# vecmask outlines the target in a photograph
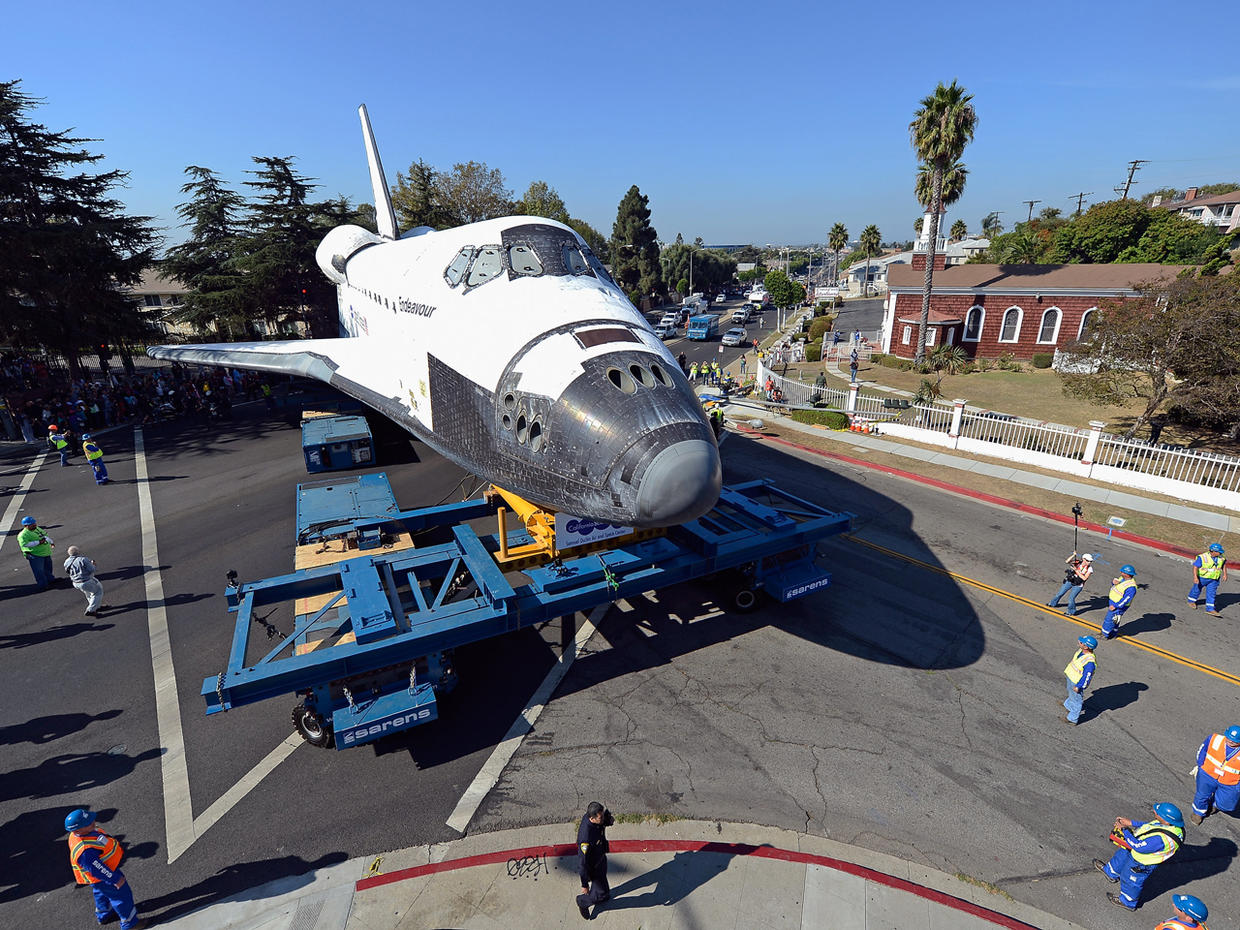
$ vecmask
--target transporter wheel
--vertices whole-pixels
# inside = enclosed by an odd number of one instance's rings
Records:
[[[297,733],[310,745],[322,748],[330,748],[333,744],[333,734],[330,726],[326,724],[323,718],[315,709],[304,704],[297,704],[292,711],[292,722]]]
[[[757,609],[759,601],[759,593],[756,589],[746,586],[738,589],[734,592],[732,602],[733,609],[737,612],[742,613],[748,613]]]

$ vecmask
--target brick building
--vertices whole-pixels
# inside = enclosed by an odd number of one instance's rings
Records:
[[[1172,278],[1186,266],[1151,264],[994,265],[973,263],[944,268],[941,256],[937,256],[927,336],[928,351],[941,344],[959,345],[973,358],[996,358],[1008,354],[1026,361],[1036,353],[1052,353],[1075,342],[1088,324],[1089,315],[1102,301],[1134,297],[1140,283]],[[888,270],[888,290],[881,335],[882,352],[911,359],[916,351],[926,256],[919,252],[910,265],[892,265]]]

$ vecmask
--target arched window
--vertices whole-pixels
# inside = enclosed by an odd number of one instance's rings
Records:
[[[1051,307],[1043,313],[1037,341],[1041,344],[1057,344],[1059,327],[1062,315],[1058,307]]]
[[[1018,342],[1023,315],[1021,308],[1014,306],[1005,311],[1003,318],[999,342]]]
[[[985,311],[981,306],[974,306],[967,312],[962,341],[968,342],[979,342],[984,323]]]
[[[1085,336],[1092,316],[1098,308],[1094,307],[1085,311],[1079,325],[1077,338],[1082,340]]]

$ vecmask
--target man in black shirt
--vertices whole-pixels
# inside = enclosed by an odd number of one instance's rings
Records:
[[[606,828],[614,823],[614,818],[598,801],[590,802],[580,823],[577,838],[579,876],[581,881],[581,892],[576,899],[581,915],[584,919],[590,919],[590,906],[603,903],[610,898],[610,890],[607,879],[607,859],[608,843],[605,833]]]

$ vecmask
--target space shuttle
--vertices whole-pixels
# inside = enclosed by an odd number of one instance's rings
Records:
[[[703,515],[716,503],[722,484],[718,447],[700,402],[671,354],[575,230],[554,220],[518,215],[437,231],[425,226],[400,233],[365,105],[358,107],[375,200],[378,235],[353,224],[332,228],[316,250],[317,265],[337,286],[340,338],[289,341],[155,346],[147,351],[155,358],[316,378],[372,407],[463,468],[538,507],[614,525],[646,528],[676,525]]]

